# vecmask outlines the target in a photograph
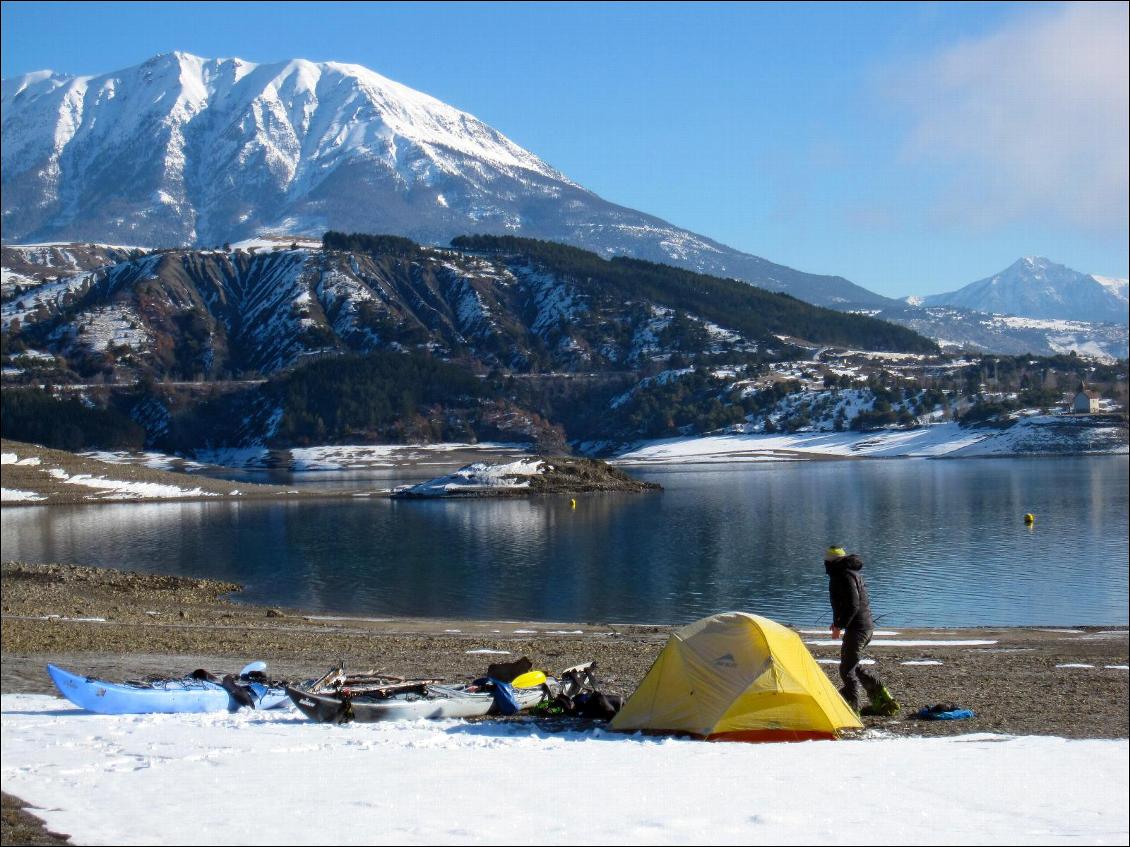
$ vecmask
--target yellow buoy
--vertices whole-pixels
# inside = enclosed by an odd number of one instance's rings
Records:
[[[572,509],[576,509],[576,501],[575,499],[571,499],[571,507]]]
[[[1024,516],[1024,522],[1029,525],[1034,524],[1035,516],[1031,513],[1026,513]]]

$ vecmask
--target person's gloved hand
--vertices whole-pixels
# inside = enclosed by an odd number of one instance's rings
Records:
[[[840,640],[842,636],[842,632],[837,626],[833,625],[830,627],[833,639]]]

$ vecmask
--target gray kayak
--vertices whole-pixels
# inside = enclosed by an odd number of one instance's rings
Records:
[[[497,700],[495,692],[481,686],[426,684],[414,690],[399,691],[386,696],[362,693],[351,696],[340,692],[319,693],[300,687],[288,686],[287,693],[300,711],[313,720],[325,723],[405,721],[432,719],[483,717],[495,711]],[[531,708],[541,702],[547,693],[543,687],[524,689],[511,689],[511,693],[520,710]]]

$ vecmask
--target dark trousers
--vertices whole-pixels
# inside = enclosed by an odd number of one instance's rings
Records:
[[[860,664],[862,651],[870,642],[873,635],[873,629],[853,629],[844,632],[841,650],[840,675],[843,682],[841,694],[850,706],[858,711],[860,704],[860,684],[871,700],[883,688],[882,683],[878,678],[864,669]]]

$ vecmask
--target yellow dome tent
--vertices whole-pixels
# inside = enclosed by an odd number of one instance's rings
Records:
[[[839,730],[863,726],[811,655],[796,632],[764,617],[737,611],[706,617],[673,633],[651,669],[611,723],[611,729],[626,732],[685,733],[711,740],[788,741],[835,738]]]

